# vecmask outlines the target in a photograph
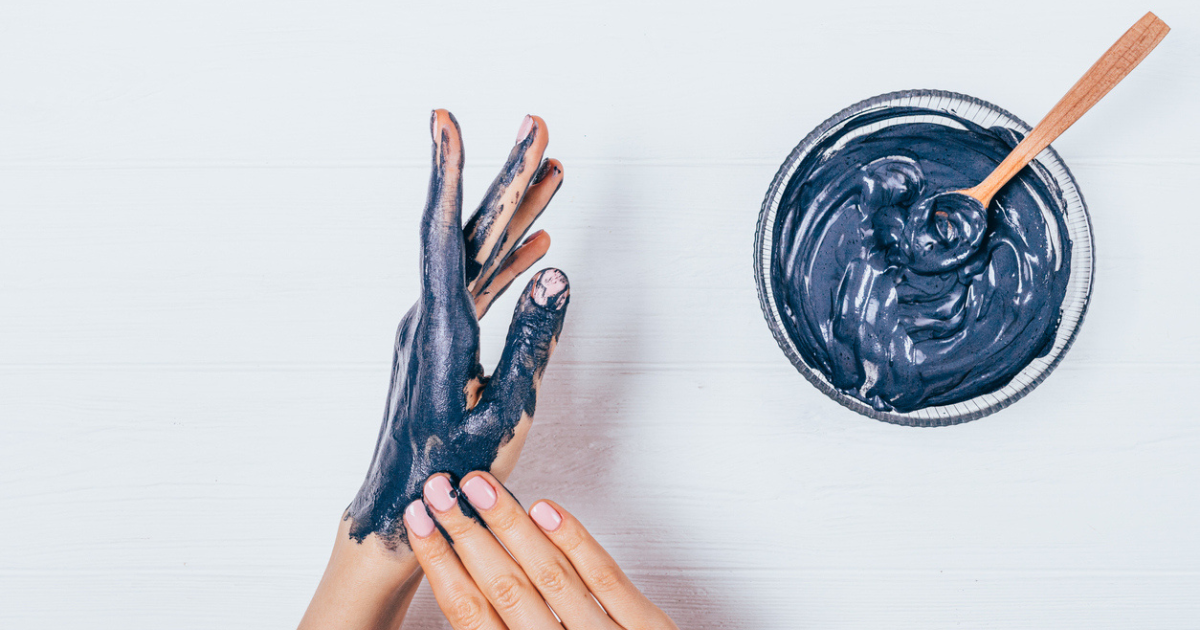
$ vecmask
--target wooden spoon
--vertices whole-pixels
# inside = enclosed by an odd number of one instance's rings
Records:
[[[1094,105],[1137,66],[1159,43],[1171,29],[1152,12],[1148,12],[1123,35],[1083,76],[1066,94],[1045,117],[981,183],[969,189],[949,192],[941,194],[959,196],[958,200],[943,200],[952,203],[973,203],[960,197],[968,196],[986,208],[996,193],[1014,176]]]

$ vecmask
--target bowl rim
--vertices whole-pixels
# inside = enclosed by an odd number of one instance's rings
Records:
[[[770,265],[777,211],[783,191],[799,164],[818,141],[831,131],[854,116],[868,110],[904,105],[949,113],[969,119],[982,111],[995,116],[992,122],[973,121],[986,126],[1001,124],[1027,135],[1032,127],[1008,111],[982,99],[951,91],[932,89],[915,89],[890,92],[859,101],[830,116],[814,129],[792,150],[776,172],[764,198],[757,221],[754,251],[754,270],[760,307],[775,340],[796,369],[821,392],[841,405],[867,417],[899,425],[921,427],[949,426],[982,418],[1006,408],[1026,396],[1054,371],[1075,341],[1089,306],[1095,275],[1094,237],[1088,209],[1074,175],[1052,145],[1034,157],[1052,175],[1066,202],[1068,214],[1065,218],[1071,243],[1071,268],[1066,296],[1059,312],[1059,325],[1049,357],[1036,357],[1000,389],[949,405],[927,407],[910,412],[881,411],[835,388],[821,372],[806,364],[782,323],[770,281]],[[974,109],[970,114],[950,108],[940,109],[929,105],[938,98],[959,101]],[[1080,221],[1083,226],[1072,229]]]

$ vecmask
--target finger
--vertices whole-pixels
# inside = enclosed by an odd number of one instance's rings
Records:
[[[595,600],[565,555],[552,543],[518,503],[490,474],[475,472],[466,476],[460,485],[463,493],[485,522],[492,533],[504,546],[567,628],[610,629],[618,628]]]
[[[491,267],[502,242],[507,226],[520,205],[530,183],[536,173],[548,140],[548,134],[544,121],[538,116],[526,116],[518,133],[518,139],[505,164],[491,185],[481,204],[468,221],[464,230],[469,254],[466,266],[468,282],[475,282],[481,275],[482,271]]]
[[[440,109],[433,112],[431,122],[431,132],[433,139],[433,164],[426,207],[421,226],[422,260],[422,278],[425,296],[456,298],[465,292],[463,241],[461,226],[461,215],[463,148],[458,123],[448,111]]]
[[[425,573],[438,604],[453,628],[457,630],[505,630],[506,626],[475,583],[446,539],[438,532],[422,501],[418,500],[409,505],[404,514],[404,521],[409,535],[409,541],[417,559]]]
[[[563,183],[563,171],[561,163],[554,159],[546,159],[542,164],[508,225],[496,255],[488,267],[483,270],[472,286],[476,295],[485,290],[494,283],[498,274],[508,263],[507,259],[517,246],[536,220],[541,215]]]
[[[579,521],[555,503],[544,500],[534,503],[529,512],[531,517],[554,545],[563,552],[590,591],[613,619],[624,628],[677,629],[671,619],[651,602],[636,588],[614,560],[590,534]]]
[[[520,568],[490,532],[476,520],[463,513],[459,505],[458,495],[445,473],[440,473],[429,478],[424,485],[424,498],[438,523],[453,542],[455,552],[468,573],[502,619],[511,628],[541,630],[562,628],[540,595]]]
[[[518,276],[527,270],[547,253],[551,242],[549,235],[543,231],[538,231],[525,240],[511,255],[506,256],[504,263],[487,287],[475,294],[475,302],[477,318],[482,318],[494,300],[502,294]]]
[[[517,304],[505,347],[497,368],[484,391],[480,404],[488,406],[502,417],[524,420],[534,415],[537,393],[544,370],[556,344],[564,321],[570,293],[569,282],[565,274],[553,267],[538,272],[531,280]]]

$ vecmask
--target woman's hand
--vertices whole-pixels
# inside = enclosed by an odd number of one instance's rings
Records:
[[[539,500],[527,513],[491,474],[476,471],[463,478],[460,491],[488,527],[463,512],[459,496],[447,475],[437,473],[424,484],[424,499],[409,504],[404,515],[410,543],[443,612],[456,630],[539,630],[550,629],[587,630],[678,630],[670,618],[641,594],[615,562],[577,520],[556,504]],[[437,529],[434,519],[453,541],[453,546]]]
[[[561,164],[541,159],[549,137],[542,119],[527,115],[507,161],[475,213],[463,228],[461,174],[464,155],[458,124],[448,111],[436,110],[432,118],[433,167],[427,203],[421,225],[421,297],[402,320],[397,335],[391,385],[375,455],[362,487],[346,512],[349,536],[360,543],[372,533],[393,549],[405,540],[400,511],[421,496],[421,483],[431,475],[443,471],[456,479],[473,470],[490,470],[503,479],[512,471],[534,415],[538,386],[561,329],[569,299],[567,276],[555,269],[545,269],[534,276],[518,302],[505,348],[494,374],[487,378],[479,361],[479,318],[515,278],[543,256],[550,244],[542,231],[517,245],[563,181]]]
[[[432,473],[450,473],[455,479],[473,470],[489,470],[502,480],[512,471],[533,418],[540,379],[561,330],[569,297],[568,279],[555,268],[536,273],[518,301],[500,363],[489,379],[479,361],[479,318],[508,286],[547,252],[550,238],[542,231],[523,238],[562,183],[562,165],[553,159],[541,159],[549,138],[542,119],[526,116],[510,156],[464,228],[461,219],[463,150],[457,122],[446,110],[436,110],[432,117],[433,165],[428,197],[421,223],[421,296],[400,322],[386,409],[373,460],[361,489],[344,514],[327,568],[300,625],[301,629],[398,629],[422,575],[407,545],[401,510],[422,496],[422,484]]]

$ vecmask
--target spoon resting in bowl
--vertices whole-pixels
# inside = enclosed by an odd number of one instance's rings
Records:
[[[1034,128],[980,184],[968,189],[939,193],[920,202],[913,212],[922,234],[914,234],[911,239],[914,251],[910,253],[916,271],[931,273],[964,257],[979,246],[986,224],[986,209],[997,192],[1014,176],[1131,72],[1159,43],[1171,29],[1151,11],[1136,23],[1101,57]]]

